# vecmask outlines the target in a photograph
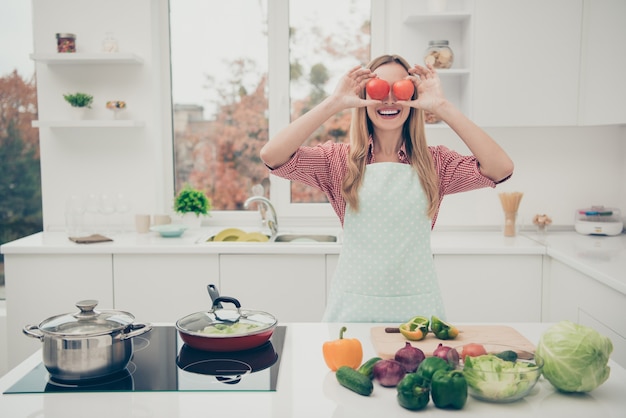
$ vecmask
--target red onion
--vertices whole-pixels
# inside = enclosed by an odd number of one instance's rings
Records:
[[[421,349],[414,347],[407,341],[405,346],[397,351],[395,355],[395,360],[403,365],[407,373],[411,373],[416,371],[420,363],[425,359],[425,355]]]
[[[440,344],[437,347],[433,352],[433,356],[439,357],[447,361],[448,357],[448,353],[451,349],[451,347],[445,346],[444,347],[442,343],[438,343]]]
[[[381,360],[376,363],[373,368],[373,376],[382,386],[389,387],[395,387],[402,379],[406,373],[403,365],[397,361],[389,359],[387,360]]]

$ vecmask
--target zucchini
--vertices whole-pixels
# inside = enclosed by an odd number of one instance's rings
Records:
[[[341,366],[336,372],[337,381],[343,386],[363,396],[369,396],[373,391],[373,384],[370,378],[354,369],[347,366]]]
[[[361,365],[357,370],[360,373],[368,377],[368,378],[373,379],[373,368],[376,363],[382,359],[379,357],[373,357]]]

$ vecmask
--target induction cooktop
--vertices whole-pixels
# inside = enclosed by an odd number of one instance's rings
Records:
[[[182,342],[174,326],[155,326],[151,331],[133,339],[133,355],[128,366],[122,371],[104,378],[77,383],[70,383],[53,380],[42,362],[11,387],[4,394],[64,392],[87,392],[205,391],[276,391],[279,369],[287,326],[277,326],[269,341],[259,347],[243,351],[226,353],[201,351],[190,347]]]

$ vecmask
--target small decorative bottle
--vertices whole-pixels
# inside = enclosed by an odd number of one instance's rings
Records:
[[[103,52],[113,53],[114,52],[118,52],[119,50],[118,43],[111,32],[107,32],[104,39],[102,43],[102,48]]]

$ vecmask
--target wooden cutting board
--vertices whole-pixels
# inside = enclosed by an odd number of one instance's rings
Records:
[[[397,350],[405,346],[406,342],[410,342],[414,346],[422,350],[426,356],[431,356],[433,352],[441,342],[445,346],[456,347],[473,342],[478,343],[502,344],[533,352],[536,346],[513,328],[508,326],[492,325],[479,325],[469,326],[459,327],[460,331],[459,335],[453,340],[441,340],[436,338],[431,332],[422,341],[409,341],[400,333],[387,333],[384,326],[379,326],[371,328],[371,339],[376,352],[378,356],[384,359],[393,358]]]

